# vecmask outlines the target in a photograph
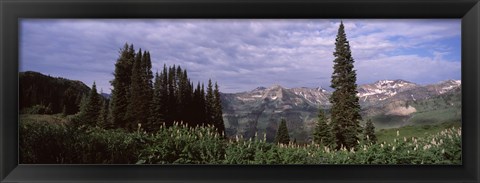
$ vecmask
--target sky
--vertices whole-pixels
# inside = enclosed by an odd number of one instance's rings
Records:
[[[337,19],[148,19],[21,19],[20,24],[20,71],[37,71],[51,76],[79,80],[90,86],[96,81],[98,90],[109,94],[112,88],[109,81],[113,80],[114,65],[119,56],[119,51],[125,43],[133,44],[135,49],[147,50],[151,54],[153,72],[161,71],[164,65],[179,65],[186,70],[192,82],[207,82],[209,78],[218,83],[221,92],[232,93],[252,90],[260,86],[268,87],[277,84],[288,88],[301,87],[321,87],[329,89],[334,59],[333,54],[336,34],[341,20]],[[357,73],[357,84],[366,84],[385,79],[401,79],[420,84],[429,84],[451,79],[459,80],[461,76],[461,19],[345,19],[343,22],[354,60],[354,68]]]

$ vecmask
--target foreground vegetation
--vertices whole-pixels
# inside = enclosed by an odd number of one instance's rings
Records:
[[[212,126],[192,128],[177,123],[168,128],[163,126],[155,133],[146,133],[139,124],[135,132],[129,132],[120,129],[110,130],[86,127],[75,127],[66,123],[57,123],[36,121],[29,117],[22,117],[20,125],[20,162],[27,164],[142,164],[461,164],[461,128],[454,126],[420,138],[413,137],[409,138],[402,137],[403,128],[393,134],[380,132],[379,139],[384,139],[386,134],[390,134],[391,142],[380,141],[376,144],[366,144],[360,140],[358,149],[348,149],[334,150],[318,145],[311,144],[302,146],[292,143],[284,145],[265,142],[265,136],[260,135],[252,139],[244,139],[240,137],[228,139],[220,136]]]

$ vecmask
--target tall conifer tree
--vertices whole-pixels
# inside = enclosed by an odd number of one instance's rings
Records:
[[[126,44],[120,51],[120,55],[115,64],[114,78],[111,82],[112,87],[111,108],[111,114],[110,118],[111,122],[117,127],[125,127],[127,122],[125,116],[127,110],[131,80],[132,69],[135,52],[132,44],[130,45]]]
[[[218,85],[216,81],[215,84],[215,88],[213,92],[214,94],[214,105],[213,109],[214,113],[213,119],[214,117],[214,125],[216,128],[218,133],[224,136],[225,128],[223,117],[222,106],[221,102],[221,98]]]
[[[335,52],[332,54],[335,55],[331,86],[335,90],[329,99],[332,104],[331,113],[331,118],[333,130],[336,141],[337,149],[343,146],[349,149],[356,147],[358,144],[358,136],[361,131],[359,123],[361,119],[359,102],[357,97],[356,72],[353,64],[354,62],[344,28],[343,22],[342,21],[339,27],[335,45]]]
[[[176,84],[176,71],[175,64],[174,66],[169,68],[168,71],[168,84],[167,82],[168,88],[168,95],[166,111],[166,124],[167,126],[171,126],[176,119],[177,115],[177,109]]]
[[[200,114],[199,120],[201,120],[201,123],[199,123],[203,126],[207,125],[208,122],[206,121],[207,119],[207,109],[206,96],[204,84],[202,83],[201,87],[200,94],[201,97],[199,103],[200,109],[199,116]]]
[[[153,131],[158,130],[158,129],[163,122],[165,122],[165,108],[166,102],[164,102],[166,97],[163,91],[165,86],[163,82],[163,75],[166,75],[162,72],[159,76],[158,71],[155,76],[154,89],[153,93],[152,106],[151,105],[152,110],[150,122],[148,131]]]
[[[214,114],[215,100],[213,92],[213,85],[211,79],[209,79],[207,89],[205,105],[206,113],[206,117],[205,121],[207,124],[214,125]]]
[[[139,123],[143,124],[142,126],[144,130],[150,131],[153,125],[152,121],[150,121],[153,117],[153,90],[153,85],[152,81],[153,77],[151,60],[149,51],[144,51],[140,59],[141,63],[140,64],[140,73],[141,78],[139,99],[141,100],[141,105],[137,107],[139,107],[142,112],[142,117],[135,117],[140,121]],[[133,78],[133,72],[132,75]]]
[[[144,89],[143,84],[144,84],[142,68],[142,52],[143,51],[139,50],[135,57],[135,61],[132,70],[132,74],[130,90],[130,97],[128,103],[127,111],[126,115],[127,123],[126,128],[130,130],[136,130],[137,124],[141,123],[145,124],[146,120],[145,110],[145,106],[148,106],[144,102]]]

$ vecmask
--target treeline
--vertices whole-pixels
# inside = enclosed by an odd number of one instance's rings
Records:
[[[222,109],[218,84],[213,85],[210,79],[206,89],[203,83],[198,82],[195,88],[194,85],[188,77],[187,71],[179,66],[163,67],[162,71],[153,75],[150,52],[141,50],[135,51],[133,45],[126,44],[120,51],[120,55],[115,65],[114,78],[111,82],[113,87],[111,99],[104,102],[101,101],[94,82],[92,89],[86,101],[84,101],[75,124],[82,125],[96,126],[106,128],[122,128],[133,132],[139,128],[149,132],[156,131],[163,125],[167,127],[172,126],[174,122],[181,122],[192,127],[197,126],[214,126],[218,133],[223,135],[225,130],[222,114]]]
[[[44,75],[36,72],[29,71],[27,72],[19,72],[19,107],[20,113],[34,113],[49,114],[64,113],[68,115],[79,113],[79,107],[83,97],[87,95],[90,89],[86,85],[79,81],[74,81],[62,78],[56,78]]]

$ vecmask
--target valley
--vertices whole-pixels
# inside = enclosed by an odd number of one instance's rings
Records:
[[[299,142],[311,142],[312,129],[317,119],[318,107],[322,108],[328,113],[330,106],[329,98],[332,93],[322,87],[312,88],[303,87],[299,88],[286,88],[279,85],[275,85],[268,87],[258,87],[251,91],[236,93],[222,93],[223,116],[226,128],[226,135],[231,136],[240,135],[248,138],[258,134],[266,133],[267,141],[273,141],[280,119],[285,117],[291,137]],[[362,108],[361,113],[364,120],[360,124],[367,119],[372,119],[377,130],[395,128],[412,125],[430,125],[448,122],[461,122],[461,80],[449,80],[427,85],[421,85],[399,79],[397,80],[382,80],[369,84],[359,85],[357,90],[360,104]]]

